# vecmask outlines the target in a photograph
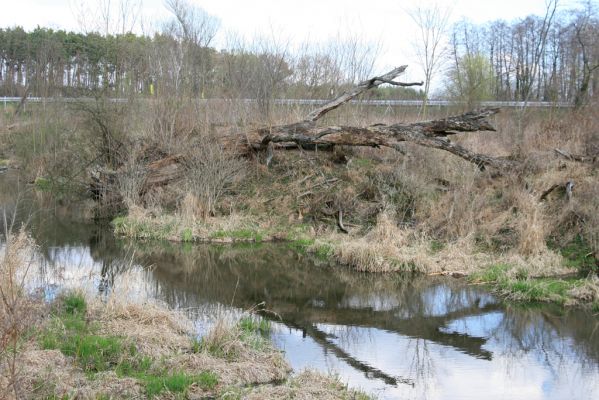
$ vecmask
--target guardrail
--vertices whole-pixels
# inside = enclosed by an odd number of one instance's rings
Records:
[[[565,102],[513,101],[483,101],[478,104],[482,107],[521,108],[527,107],[534,108],[570,108],[574,106],[570,103]],[[424,101],[418,100],[352,100],[351,103],[375,106],[385,106],[394,107],[398,106],[417,107],[421,107]],[[321,105],[329,101],[324,99],[275,99],[271,101],[275,104],[292,105]],[[93,101],[93,98],[48,97],[50,98],[38,97],[28,97],[27,101],[32,103],[49,102],[64,102],[68,103],[84,101]],[[444,100],[427,100],[428,106],[439,107],[447,107],[467,104],[464,102],[460,102]],[[8,103],[17,103],[21,101],[22,97],[0,97],[0,104],[4,104],[5,109]],[[123,103],[127,102],[128,98],[111,98],[110,101],[114,102]],[[198,100],[202,102],[230,100],[226,99],[213,98],[215,99],[204,99]],[[253,103],[259,101],[256,99],[239,99],[238,101],[249,103]]]

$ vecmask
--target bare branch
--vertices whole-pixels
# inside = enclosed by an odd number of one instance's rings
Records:
[[[405,83],[403,82],[398,82],[381,78],[377,77],[375,81],[379,81],[395,86],[405,87],[416,86],[422,86],[424,83],[424,81],[416,82]]]
[[[391,81],[395,78],[403,73],[406,69],[408,65],[404,65],[396,68],[380,77],[375,77],[359,83],[358,85],[322,106],[312,111],[307,117],[305,121],[315,122],[330,111],[335,109],[351,100],[361,94],[388,81]]]

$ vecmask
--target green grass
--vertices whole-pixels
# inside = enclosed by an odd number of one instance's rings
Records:
[[[93,373],[107,370],[118,364],[123,354],[124,347],[122,337],[95,335],[95,329],[86,320],[86,311],[87,307],[84,297],[79,293],[68,293],[62,297],[60,307],[55,311],[48,327],[39,333],[39,341],[42,349],[58,349],[64,354],[75,358],[84,371]]]
[[[108,370],[114,367],[118,364],[122,354],[123,346],[122,339],[118,337],[108,336],[103,336],[88,334],[83,335],[76,335],[63,342],[60,349],[63,354],[70,356],[74,356],[85,372],[99,372]]]
[[[145,388],[147,396],[151,398],[164,391],[176,393],[185,393],[189,385],[196,384],[207,390],[214,388],[218,383],[218,378],[213,372],[205,371],[199,374],[190,375],[183,372],[175,372],[159,368],[160,363],[149,357],[139,355],[133,343],[127,343],[125,339],[121,337],[97,334],[98,330],[94,323],[89,323],[86,318],[87,305],[82,294],[74,292],[60,297],[49,324],[45,329],[38,333],[38,339],[42,349],[59,349],[64,355],[73,357],[82,369],[87,373],[89,377],[98,372],[114,370],[118,377],[126,376],[136,378]]]
[[[311,238],[298,238],[287,243],[288,247],[293,250],[300,254],[304,254],[311,253],[318,259],[325,261],[329,260],[334,254],[334,247],[331,243],[317,242]]]
[[[191,242],[194,240],[193,235],[191,228],[186,228],[182,230],[182,235],[181,237],[183,242]]]
[[[263,233],[255,230],[247,229],[241,229],[237,230],[219,230],[214,232],[210,234],[210,238],[215,239],[223,239],[227,238],[239,240],[245,240],[249,241],[262,242],[264,238]]]
[[[156,368],[156,362],[149,357],[145,356],[143,357],[135,356],[121,362],[115,369],[117,376],[122,377],[132,377],[138,380],[144,387],[148,398],[152,398],[164,391],[168,391],[174,393],[184,393],[191,384],[197,384],[202,388],[208,390],[213,389],[218,383],[218,379],[217,375],[210,371],[204,371],[199,374],[188,374],[178,371],[174,372],[170,372],[164,368]]]
[[[249,316],[240,319],[238,326],[240,330],[240,340],[247,344],[252,348],[258,351],[263,351],[269,347],[269,342],[268,337],[271,331],[271,322],[263,318],[256,318]]]
[[[592,272],[599,272],[599,266],[597,261],[593,255],[593,250],[587,241],[582,236],[578,235],[576,238],[561,248],[560,249],[560,254],[564,257],[566,266],[572,268],[577,269],[580,273],[585,274]]]
[[[328,260],[334,253],[334,248],[331,244],[325,243],[318,243],[317,245],[313,246],[313,251],[315,256],[319,259],[324,260]]]
[[[139,239],[159,240],[163,240],[167,239],[173,235],[175,226],[174,221],[167,219],[158,221],[156,220],[138,220],[125,216],[120,216],[115,218],[111,222],[113,226],[115,234],[127,237]]]
[[[568,299],[568,291],[576,287],[580,283],[575,280],[564,280],[543,278],[545,279],[512,280],[503,282],[498,286],[512,299],[527,302],[552,302],[562,304]]]
[[[111,222],[115,229],[121,229],[127,224],[128,220],[127,216],[117,216]]]
[[[472,275],[469,279],[471,281],[490,284],[495,290],[510,300],[532,303],[537,302],[551,302],[559,304],[563,304],[568,300],[569,296],[568,292],[582,283],[579,279],[572,279],[536,278],[529,278],[528,273],[524,270],[518,270],[513,273],[514,267],[508,264],[497,264],[491,266],[480,272]],[[508,271],[512,273],[508,275]]]
[[[41,191],[51,191],[53,186],[52,181],[46,178],[41,177],[37,177],[34,182],[35,188]]]
[[[164,391],[168,391],[174,393],[184,393],[191,384],[197,384],[202,388],[208,390],[213,389],[218,383],[218,379],[217,375],[210,371],[204,371],[199,374],[188,374],[179,371],[171,372],[163,368],[156,368],[156,362],[147,356],[142,357],[136,356],[120,362],[115,369],[117,376],[122,377],[132,377],[138,380],[144,387],[148,398],[152,398]]]
[[[307,250],[310,246],[314,245],[315,241],[314,239],[304,238],[299,238],[297,239],[287,243],[287,246],[301,254],[306,254]]]
[[[430,243],[430,249],[431,253],[435,254],[439,252],[444,249],[446,245],[442,242],[438,240],[432,240]]]
[[[271,325],[270,321],[263,318],[254,318],[250,316],[245,316],[247,317],[242,317],[238,323],[238,325],[242,332],[249,333],[258,333],[262,335],[268,335],[271,330]]]
[[[64,311],[68,314],[85,314],[87,307],[83,294],[75,292],[69,293],[64,296],[62,300],[63,300]]]
[[[151,368],[154,362],[150,357],[146,356],[140,356],[134,353],[133,356],[125,359],[120,362],[115,368],[115,372],[119,377],[126,376],[131,376],[133,377],[138,375],[142,376],[146,375]],[[136,352],[131,351],[131,354]]]
[[[205,371],[197,375],[189,375],[184,373],[176,372],[172,374],[163,376],[148,375],[143,378],[145,385],[146,393],[149,398],[152,398],[166,390],[173,393],[180,393],[185,392],[190,385],[195,384],[199,385],[202,389],[209,390],[215,388],[218,383],[218,377],[213,373],[209,371]]]
[[[506,275],[509,270],[513,268],[513,266],[506,264],[496,264],[490,266],[482,271],[471,275],[470,280],[473,281],[487,283],[497,283],[503,281],[507,279]]]

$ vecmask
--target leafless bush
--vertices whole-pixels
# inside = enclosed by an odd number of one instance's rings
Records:
[[[112,168],[116,168],[120,166],[127,155],[125,145],[128,139],[128,134],[131,128],[129,124],[132,122],[130,115],[135,113],[132,103],[124,104],[112,102],[106,97],[97,97],[95,101],[91,102],[83,101],[75,104],[75,109],[79,111],[83,116],[86,127],[86,135],[87,144],[92,150],[97,160]]]
[[[401,224],[409,224],[415,222],[418,216],[428,211],[428,205],[435,195],[435,187],[431,183],[430,172],[418,165],[418,160],[405,160],[397,165],[386,168],[379,168],[374,177],[374,183],[382,195],[382,200],[388,207],[392,204],[394,209],[394,213]]]
[[[0,397],[5,398],[13,396],[18,399],[23,398],[24,394],[20,385],[20,373],[18,359],[19,344],[25,333],[34,323],[36,303],[32,299],[25,291],[25,281],[31,262],[33,243],[23,229],[16,234],[12,233],[5,223],[6,241],[0,251],[0,301],[2,305],[0,309]]]
[[[143,187],[146,176],[146,168],[138,162],[138,149],[136,148],[130,152],[127,159],[120,170],[118,177],[118,191],[128,209],[139,204],[141,192]]]
[[[188,190],[197,200],[194,214],[203,218],[214,214],[219,201],[222,197],[235,183],[243,178],[247,162],[224,150],[214,137],[207,135],[199,141],[190,146],[185,158],[187,171],[185,175]],[[190,200],[185,201],[189,204]]]

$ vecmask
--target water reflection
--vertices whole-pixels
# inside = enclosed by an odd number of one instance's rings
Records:
[[[44,198],[37,198],[28,205],[49,201],[31,216],[29,225],[40,248],[36,283],[50,290],[62,286],[86,286],[90,291],[105,293],[121,283],[131,286],[138,295],[158,298],[179,309],[187,309],[198,322],[198,329],[205,329],[211,316],[219,312],[247,310],[263,303],[263,314],[274,321],[276,327],[273,338],[296,369],[311,367],[339,373],[342,380],[376,394],[381,398],[447,399],[486,398],[560,399],[565,398],[599,398],[599,319],[589,313],[572,310],[562,311],[549,307],[527,308],[500,304],[484,290],[452,279],[406,279],[395,275],[380,276],[355,273],[343,268],[320,265],[282,245],[236,246],[179,245],[168,243],[133,243],[115,239],[106,225],[78,222],[69,206],[58,204]]]

